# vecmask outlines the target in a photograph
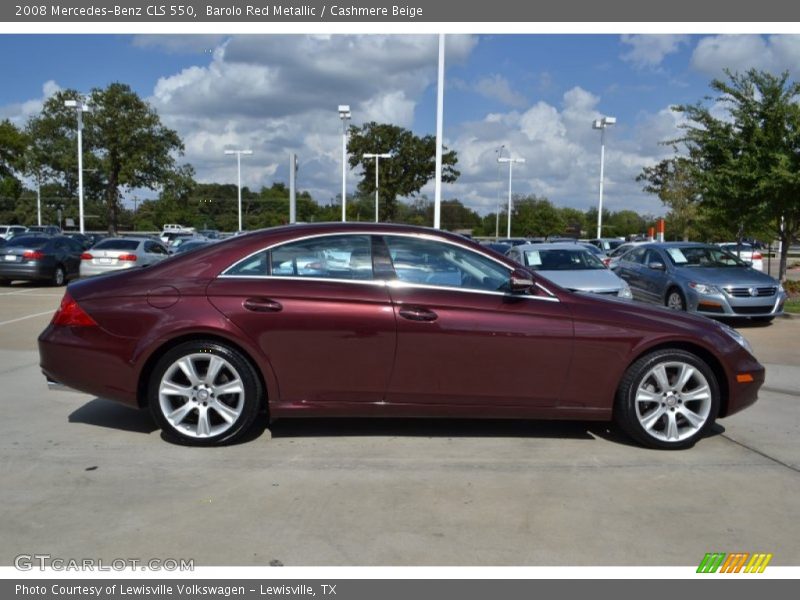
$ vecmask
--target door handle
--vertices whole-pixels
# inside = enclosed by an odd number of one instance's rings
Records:
[[[243,304],[244,308],[250,311],[257,312],[277,312],[281,311],[283,307],[279,302],[266,298],[261,298],[255,297],[246,299]]]
[[[412,321],[429,322],[435,321],[438,317],[436,313],[428,309],[420,307],[404,307],[399,310],[399,315],[404,318]]]

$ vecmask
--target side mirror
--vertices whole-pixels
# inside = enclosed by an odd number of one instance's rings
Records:
[[[512,293],[523,293],[528,291],[533,287],[534,283],[532,276],[528,272],[521,269],[516,269],[511,273],[509,286]]]
[[[664,263],[658,262],[650,262],[648,266],[649,268],[654,270],[665,271],[666,269]]]

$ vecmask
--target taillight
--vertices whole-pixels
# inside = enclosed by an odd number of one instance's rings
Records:
[[[93,258],[93,257],[90,253],[86,252],[81,255],[81,260],[92,260]]]
[[[78,327],[83,326],[97,326],[97,324],[78,304],[67,291],[64,296],[59,307],[53,317],[52,322],[53,325]]]
[[[36,250],[32,251],[33,250],[25,250],[22,255],[24,259],[35,260],[43,259],[46,255],[40,251]]]
[[[762,260],[763,258],[762,254],[758,252],[754,252],[752,255],[752,259],[750,260]]]
[[[135,262],[137,260],[137,256],[134,254],[124,254],[119,256],[118,255],[118,260],[123,261],[131,261]]]

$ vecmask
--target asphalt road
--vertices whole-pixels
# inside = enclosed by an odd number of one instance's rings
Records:
[[[0,384],[3,412],[0,422],[0,565],[10,565],[17,554],[47,553],[61,558],[194,558],[197,565],[536,565],[697,565],[707,551],[773,552],[773,565],[800,565],[800,343],[800,319],[781,319],[769,326],[738,325],[768,369],[767,383],[757,405],[720,423],[713,435],[686,452],[663,452],[641,449],[604,424],[528,421],[283,421],[237,446],[199,450],[163,442],[148,415],[82,394],[48,391],[37,365],[35,338],[49,320],[64,290],[19,285],[0,289]]]

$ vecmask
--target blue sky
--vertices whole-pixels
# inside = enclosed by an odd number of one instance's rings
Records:
[[[38,111],[44,98],[58,89],[75,88],[84,91],[116,81],[125,82],[154,105],[167,125],[179,131],[187,145],[185,160],[194,164],[200,181],[234,182],[235,169],[223,149],[236,146],[253,147],[255,155],[243,161],[243,182],[251,188],[286,180],[288,152],[296,151],[300,158],[299,185],[326,203],[340,190],[340,126],[335,107],[341,102],[352,105],[354,125],[369,120],[398,123],[424,135],[435,131],[436,37],[428,35],[332,36],[198,36],[171,34],[156,36],[102,35],[2,35],[0,41],[6,85],[0,86],[0,118],[10,118],[19,124]],[[599,136],[591,127],[591,120],[605,114],[617,117],[618,125],[607,134],[606,206],[613,210],[631,208],[642,212],[661,213],[659,201],[641,192],[633,180],[640,171],[670,153],[660,142],[676,134],[679,118],[669,110],[672,104],[696,102],[709,93],[708,82],[725,68],[741,70],[755,66],[777,72],[800,65],[800,36],[577,35],[450,35],[448,39],[445,109],[445,143],[459,153],[462,178],[444,189],[444,198],[457,197],[483,214],[492,210],[506,182],[498,173],[495,150],[503,144],[528,162],[515,171],[514,192],[545,195],[558,204],[584,209],[596,204],[599,167]],[[353,189],[359,175],[351,172],[348,188]]]

